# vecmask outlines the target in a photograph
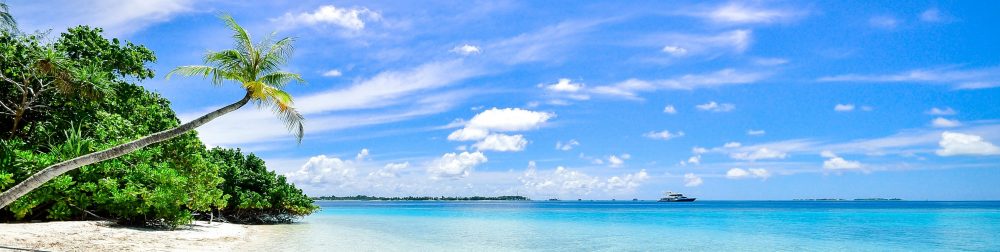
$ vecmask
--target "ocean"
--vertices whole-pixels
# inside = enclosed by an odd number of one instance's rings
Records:
[[[882,201],[700,201],[685,203],[661,203],[649,201],[485,201],[481,202],[385,201],[318,201],[321,211],[294,224],[268,226],[265,233],[251,248],[274,251],[613,251],[1000,251],[1000,202]]]

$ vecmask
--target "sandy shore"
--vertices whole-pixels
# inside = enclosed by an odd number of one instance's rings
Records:
[[[122,227],[111,223],[96,221],[69,221],[63,222],[29,223],[23,224],[0,224],[0,251],[38,250],[51,251],[228,251],[245,250],[242,245],[246,245],[254,231],[254,226],[220,223],[197,222],[187,228],[171,231],[126,227]]]

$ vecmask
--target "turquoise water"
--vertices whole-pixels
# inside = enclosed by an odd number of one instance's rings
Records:
[[[427,202],[319,201],[322,211],[306,218],[300,224],[268,226],[266,236],[274,239],[261,240],[254,247],[267,250],[337,251],[677,251],[1000,251],[1000,202],[857,202],[775,201],[704,201],[681,203],[584,201],[542,202]]]

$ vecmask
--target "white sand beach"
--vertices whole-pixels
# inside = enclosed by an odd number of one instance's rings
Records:
[[[0,251],[28,251],[32,250],[55,251],[234,251],[244,246],[250,239],[254,226],[222,223],[197,222],[187,227],[172,231],[125,227],[102,221],[69,221],[61,222],[26,223],[22,224],[0,224]]]

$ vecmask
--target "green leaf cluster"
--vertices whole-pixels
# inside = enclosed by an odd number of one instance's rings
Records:
[[[7,81],[0,81],[0,103],[18,105],[28,93],[35,99],[32,107],[22,113],[0,113],[0,190],[5,190],[49,165],[113,146],[179,125],[179,121],[166,99],[131,82],[152,78],[155,73],[145,65],[156,60],[152,51],[143,46],[102,37],[100,29],[80,26],[68,30],[51,43],[44,43],[40,36],[14,35],[4,32],[0,33],[0,70]],[[286,222],[313,212],[316,208],[304,194],[284,179],[265,168],[263,161],[251,154],[246,156],[237,150],[207,149],[193,131],[179,137],[138,150],[118,158],[82,167],[58,177],[0,210],[0,221],[112,219],[124,224],[156,226],[171,228],[188,223],[197,216],[210,216],[217,212],[224,218],[239,222],[266,223]],[[42,92],[22,92],[26,87]]]

